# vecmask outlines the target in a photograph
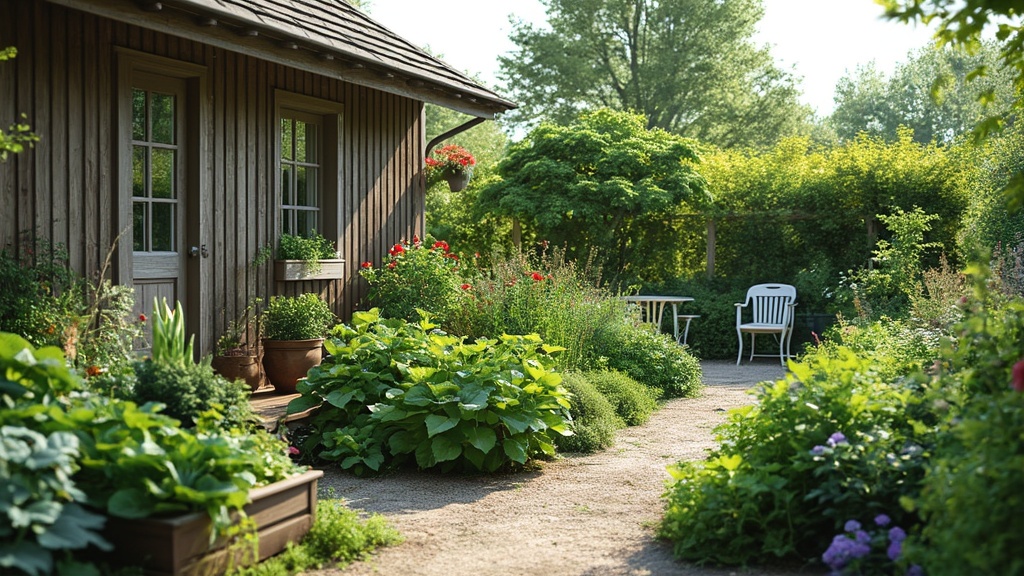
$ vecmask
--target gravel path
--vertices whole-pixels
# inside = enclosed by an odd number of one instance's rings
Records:
[[[614,446],[601,453],[582,456],[569,455],[543,464],[538,471],[493,476],[448,476],[404,471],[377,478],[362,479],[334,470],[326,470],[320,486],[331,496],[345,498],[351,508],[384,514],[406,539],[403,544],[382,549],[370,558],[341,570],[325,570],[306,573],[319,575],[484,576],[652,575],[721,576],[733,574],[783,576],[784,572],[704,568],[674,561],[669,544],[656,540],[653,533],[662,513],[661,495],[668,475],[664,467],[680,459],[700,459],[713,443],[711,429],[725,419],[727,409],[751,403],[747,389],[758,382],[783,377],[784,369],[769,360],[737,367],[731,362],[703,361],[705,387],[701,398],[669,400],[645,425],[621,430]]]

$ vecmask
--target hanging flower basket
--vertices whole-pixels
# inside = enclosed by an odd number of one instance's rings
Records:
[[[458,192],[464,190],[470,181],[472,173],[467,171],[457,171],[445,175],[444,178],[448,182],[450,190],[454,192]]]
[[[476,162],[472,154],[460,146],[452,144],[435,150],[425,160],[429,180],[436,182],[439,178],[447,181],[451,190],[457,192],[465,189],[469,182]]]

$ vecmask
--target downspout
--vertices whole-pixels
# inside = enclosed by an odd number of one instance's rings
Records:
[[[480,124],[487,120],[487,118],[481,117],[476,117],[441,134],[433,139],[427,144],[424,156],[425,157],[429,156],[433,148],[439,143]]]

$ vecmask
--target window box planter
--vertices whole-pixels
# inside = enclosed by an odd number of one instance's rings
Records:
[[[275,279],[280,282],[286,281],[334,280],[344,278],[345,259],[325,259],[318,261],[320,269],[314,272],[310,270],[305,260],[274,260]]]
[[[210,543],[211,523],[208,514],[200,512],[162,518],[126,519],[109,517],[103,535],[115,546],[110,555],[111,561],[124,566],[141,566],[147,576],[209,576],[223,574],[232,561],[237,566],[261,561],[283,550],[289,541],[297,541],[308,532],[314,522],[317,499],[317,481],[324,473],[319,470],[311,471],[250,491],[250,503],[245,508],[246,514],[255,521],[259,538],[257,555],[253,558],[251,545],[244,541],[231,548],[232,559],[224,537]]]

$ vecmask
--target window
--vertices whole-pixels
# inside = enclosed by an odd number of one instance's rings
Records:
[[[322,117],[287,110],[283,110],[280,122],[280,174],[281,232],[305,236],[316,230],[323,230],[320,220],[321,194],[323,189],[322,126]]]
[[[178,94],[136,88],[132,88],[132,134],[131,138],[133,247],[134,252],[173,252],[177,250],[178,242],[177,212],[180,199],[180,146],[176,111]]]

